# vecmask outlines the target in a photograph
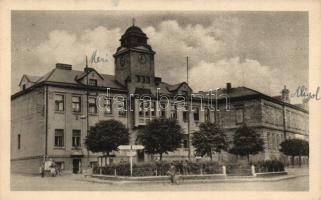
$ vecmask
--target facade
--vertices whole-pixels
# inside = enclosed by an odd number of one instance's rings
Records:
[[[198,125],[203,122],[210,121],[220,124],[231,138],[236,129],[244,123],[253,128],[265,139],[265,151],[252,159],[280,159],[278,144],[286,138],[297,137],[308,139],[308,111],[303,108],[289,103],[289,90],[283,89],[281,98],[271,97],[254,90],[244,87],[233,88],[229,82],[226,88],[216,91],[214,105],[216,109],[212,109],[208,92],[194,92],[185,81],[174,85],[163,82],[161,78],[155,76],[154,52],[152,48],[147,42],[148,38],[139,27],[133,25],[127,29],[120,39],[121,44],[114,55],[115,75],[113,76],[100,73],[86,65],[82,71],[73,70],[71,65],[57,63],[55,68],[43,76],[39,77],[24,75],[21,80],[20,85],[21,90],[11,97],[11,168],[12,172],[38,173],[41,162],[45,159],[52,159],[66,171],[72,171],[78,173],[89,165],[96,164],[99,154],[88,152],[84,144],[89,128],[101,120],[115,119],[120,121],[130,130],[130,144],[136,144],[137,131],[148,122],[157,117],[176,118],[185,131],[185,137],[180,148],[176,151],[168,154],[164,159],[185,159],[189,156],[195,158],[190,141],[192,133],[198,130]],[[178,109],[178,105],[174,103],[178,97],[188,99],[186,107],[194,109]],[[152,159],[149,155],[140,150],[135,158],[137,162]],[[127,159],[125,152],[115,152],[114,161]],[[216,158],[225,161],[234,160],[233,156],[223,153]],[[123,110],[120,105],[125,105]]]

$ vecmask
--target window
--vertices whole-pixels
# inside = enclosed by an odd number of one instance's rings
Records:
[[[210,112],[209,108],[205,108],[204,112],[204,116],[205,122],[209,122],[210,120]]]
[[[145,76],[141,76],[143,84],[144,82],[145,84]]]
[[[23,84],[22,87],[23,90],[27,89],[26,88],[26,84]]]
[[[137,82],[140,82],[140,76],[138,75],[136,75],[136,78]]]
[[[97,80],[95,79],[89,79],[89,85],[93,86],[97,86]]]
[[[97,113],[96,98],[94,97],[89,97],[88,100],[88,112],[92,114],[93,114]]]
[[[270,149],[271,147],[270,139],[270,135],[271,134],[267,133],[267,148]]]
[[[184,108],[182,112],[183,117],[183,121],[186,122],[188,121],[188,106],[185,106],[185,110]]]
[[[119,108],[118,112],[119,116],[126,116],[127,114],[127,110],[126,112],[127,108],[127,104],[125,99],[124,101],[121,101],[123,102],[118,104],[118,110]]]
[[[64,111],[64,95],[58,94],[56,94],[54,98],[55,102],[55,111]]]
[[[146,83],[150,83],[150,77],[146,77]]]
[[[183,148],[189,148],[188,135],[186,134],[184,134],[183,141]]]
[[[182,95],[184,96],[188,96],[188,91],[182,91]]]
[[[145,113],[145,117],[149,117],[150,116],[151,102],[149,101],[144,102],[145,106],[144,105]]]
[[[160,102],[160,108],[159,106],[160,114],[161,118],[165,118],[166,116],[166,110],[167,104],[164,102]]]
[[[144,116],[144,102],[143,101],[139,101],[139,116],[142,117]]]
[[[277,135],[275,134],[273,134],[273,149],[276,150],[277,150]]]
[[[107,114],[112,114],[112,99],[106,99],[106,101],[104,103],[104,111],[105,109],[104,113]]]
[[[236,122],[237,124],[242,123],[243,123],[243,109],[237,109],[236,112]]]
[[[73,96],[72,99],[72,111],[75,112],[80,112],[81,110],[81,97],[79,96]]]
[[[55,138],[54,143],[55,141],[55,147],[64,147],[64,130],[62,129],[56,129],[55,132]]]
[[[156,103],[154,100],[151,105],[151,113],[152,117],[155,117],[156,115]]]
[[[79,130],[72,130],[72,147],[80,147],[81,145],[81,131]]]
[[[18,139],[17,144],[19,146],[17,146],[19,150],[21,147],[21,135],[19,133],[18,136],[17,141]]]
[[[195,121],[199,121],[199,109],[200,108],[197,107],[193,108],[193,110],[194,114],[193,112],[194,120]]]
[[[177,119],[177,106],[174,104],[172,104],[171,107],[171,118],[176,119]]]

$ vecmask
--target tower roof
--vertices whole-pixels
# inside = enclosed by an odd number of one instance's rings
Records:
[[[127,29],[123,35],[122,35],[120,40],[122,41],[127,38],[132,36],[140,38],[148,39],[146,35],[141,29],[140,27],[133,25],[128,28]]]

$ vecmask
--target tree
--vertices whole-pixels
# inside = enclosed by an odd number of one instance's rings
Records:
[[[309,142],[301,139],[286,139],[288,140],[284,140],[280,145],[281,147],[280,152],[281,152],[288,156],[291,156],[291,160],[293,167],[294,165],[294,158],[295,156],[299,156],[299,165],[301,165],[301,156],[309,156]]]
[[[180,126],[175,119],[164,119],[155,119],[150,122],[142,129],[141,129],[137,138],[145,148],[145,151],[150,154],[159,154],[161,161],[163,153],[167,153],[175,150],[182,145],[181,144],[183,137],[183,130]]]
[[[87,147],[87,149],[93,152],[102,152],[109,157],[109,153],[114,150],[114,151],[118,151],[118,146],[121,145],[128,144],[129,140],[129,134],[128,130],[121,122],[114,120],[105,120],[99,122],[89,129],[89,134],[86,138],[85,143]]]
[[[207,122],[209,123],[204,123],[200,124],[200,131],[195,132],[193,135],[192,140],[192,144],[196,149],[196,154],[202,156],[202,157],[207,154],[211,159],[212,161],[213,157],[213,152],[221,152],[221,150],[227,150],[228,143],[227,138],[222,129],[215,124],[211,123]]]
[[[249,155],[254,155],[264,150],[264,142],[260,135],[256,133],[254,129],[247,127],[245,123],[243,126],[237,129],[233,137],[233,147],[228,151],[233,154],[242,156],[246,156],[249,163]]]

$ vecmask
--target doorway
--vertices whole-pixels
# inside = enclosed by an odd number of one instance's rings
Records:
[[[76,174],[80,173],[81,165],[81,159],[73,159],[73,173]]]

